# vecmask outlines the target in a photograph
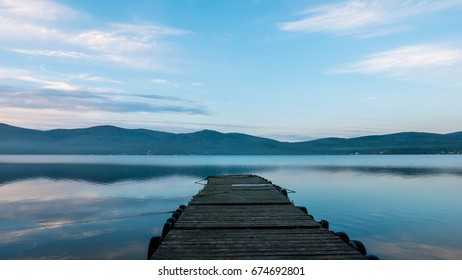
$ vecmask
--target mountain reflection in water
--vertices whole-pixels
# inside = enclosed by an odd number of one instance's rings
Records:
[[[179,204],[185,204],[203,186],[193,183],[210,175],[227,174],[257,174],[296,192],[289,197],[298,205],[306,206],[316,219],[328,219],[333,230],[347,232],[351,238],[363,241],[370,252],[384,259],[462,259],[462,245],[458,237],[462,235],[462,159],[456,156],[438,157],[395,156],[339,157],[191,157],[135,158],[122,156],[101,160],[91,156],[85,157],[48,158],[44,156],[38,159],[11,156],[7,159],[0,157],[0,259],[144,259],[150,237],[159,234],[165,220]]]

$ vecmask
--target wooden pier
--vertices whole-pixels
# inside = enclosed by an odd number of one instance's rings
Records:
[[[168,232],[150,249],[155,253],[147,255],[152,259],[185,259],[189,260],[198,259],[350,259],[365,259],[365,257],[338,236],[324,227],[309,215],[296,206],[288,199],[286,190],[275,185],[263,178],[253,175],[232,175],[207,177],[207,183],[201,192],[195,195]]]

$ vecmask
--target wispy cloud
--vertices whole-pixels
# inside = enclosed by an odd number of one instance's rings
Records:
[[[89,59],[96,58],[98,57],[94,56],[80,52],[75,51],[57,50],[43,50],[25,49],[21,49],[13,48],[9,50],[17,53],[30,55],[37,56],[47,56],[61,58],[71,58],[82,59],[82,58]]]
[[[61,40],[63,36],[58,29],[48,25],[43,24],[28,20],[24,20],[21,18],[13,18],[4,15],[0,9],[0,34],[1,36],[0,41],[12,43],[12,41],[19,43],[34,41],[38,42],[37,40],[45,41],[46,39],[50,39],[52,41]]]
[[[117,23],[111,22],[101,23],[96,27],[89,29],[70,27],[75,22],[89,16],[71,8],[53,1],[0,0],[0,40],[4,47],[17,53],[38,56],[44,56],[68,59],[83,59],[89,62],[95,60],[120,64],[125,67],[145,69],[160,69],[160,62],[156,61],[158,54],[169,49],[163,46],[166,36],[179,36],[190,32],[166,26],[157,25],[153,23],[136,21],[132,22],[121,22]],[[30,48],[32,42],[34,47]]]
[[[63,40],[65,36],[60,29],[58,23],[65,22],[74,19],[78,19],[84,15],[68,6],[53,1],[45,0],[38,1],[16,0],[0,0],[0,41],[15,42],[27,42],[41,40]]]
[[[135,24],[131,23],[108,23],[106,27],[102,30],[97,29],[84,31],[70,37],[70,41],[91,50],[106,53],[121,53],[148,50],[156,47],[158,37],[166,35],[183,35],[189,32],[169,27],[160,26],[149,23],[139,23]]]
[[[142,40],[149,40],[149,38],[155,37],[163,35],[186,35],[192,33],[189,31],[183,30],[170,27],[166,26],[155,25],[151,23],[147,22],[139,22],[135,24],[133,23],[110,23],[109,26],[111,26],[120,33],[131,34],[137,34],[141,36]]]
[[[413,71],[418,70],[432,69],[444,67],[462,66],[462,48],[451,47],[443,45],[432,44],[426,45],[416,45],[403,47],[370,55],[359,61],[336,67],[330,71],[333,73],[362,73],[366,74],[385,73],[392,75],[403,75],[412,74]]]
[[[171,88],[179,88],[189,90],[192,88],[199,88],[205,86],[201,83],[197,82],[187,83],[183,83],[172,81],[167,80],[158,78],[154,79],[152,79],[151,82],[159,86]]]
[[[70,79],[82,80],[96,82],[107,82],[119,84],[122,82],[117,80],[116,80],[98,76],[93,75],[86,73],[79,73],[81,74],[68,75],[66,76]]]
[[[81,86],[74,83],[80,80],[96,85],[121,82],[85,73],[70,75],[52,75],[48,73],[40,74],[21,69],[0,67],[0,80],[4,81],[0,89],[0,108],[10,108],[61,111],[65,113],[89,112],[132,113],[168,113],[198,115],[209,115],[207,109],[201,104],[193,100],[177,97],[146,93],[126,93],[120,90],[107,87],[101,87]],[[17,87],[17,81],[21,82],[22,88]]]
[[[157,95],[130,94],[126,94],[115,92],[94,92],[82,90],[72,90],[41,89],[27,90],[10,87],[0,87],[1,94],[0,103],[0,107],[7,108],[14,108],[61,111],[70,113],[75,112],[83,113],[83,112],[133,113],[175,113],[197,115],[208,115],[207,110],[202,106],[190,100]]]
[[[397,31],[404,27],[400,24],[404,23],[407,19],[459,6],[462,6],[462,0],[435,1],[429,0],[389,0],[385,1],[371,0],[352,0],[339,3],[322,5],[297,13],[303,18],[293,21],[283,22],[278,25],[279,29],[284,31],[303,32],[320,32],[344,36],[375,36]]]
[[[56,73],[52,72],[48,72],[44,69],[38,72],[36,71],[32,72],[24,69],[0,67],[0,80],[4,86],[11,84],[17,84],[18,81],[23,83],[24,88],[25,87],[40,89],[50,89],[70,91],[78,90],[82,90],[84,89],[91,92],[107,92],[122,93],[123,89],[110,87],[110,85],[118,85],[122,83],[121,81],[105,77],[93,75],[89,73],[65,74]]]
[[[146,50],[154,46],[155,42],[135,40],[131,37],[120,35],[114,32],[107,32],[96,30],[90,30],[78,34],[72,37],[71,40],[74,44],[80,45],[87,49],[98,52],[105,53],[110,53],[131,52],[135,51]]]
[[[62,90],[76,90],[80,88],[65,81],[57,80],[50,79],[46,77],[33,74],[28,71],[20,69],[10,68],[4,68],[0,67],[0,80],[12,80],[29,82],[33,84],[42,88]]]
[[[64,57],[66,63],[71,63],[75,61],[79,63],[83,61],[90,63],[98,62],[111,63],[112,68],[115,63],[123,67],[132,69],[132,68],[144,70],[151,70],[155,69],[158,70],[162,68],[157,62],[152,60],[152,58],[146,58],[142,55],[132,55],[122,54],[115,51],[111,53],[97,52],[86,52],[86,50],[80,51],[58,50],[21,49],[13,48],[9,50],[16,53],[31,55],[29,56],[45,56],[58,59],[62,63]]]
[[[166,81],[168,80],[161,79],[155,78],[157,79],[150,80],[154,83],[160,85],[167,85],[171,82]]]
[[[21,17],[25,17],[33,19],[48,20],[54,20],[60,18],[63,14],[67,14],[68,18],[76,15],[76,11],[71,8],[67,6],[53,1],[47,0],[34,1],[22,0],[0,0],[0,10],[2,10],[2,14],[5,13],[16,16]]]

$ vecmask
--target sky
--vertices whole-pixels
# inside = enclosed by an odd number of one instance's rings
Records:
[[[42,130],[112,125],[127,128],[143,128],[178,133],[184,133],[208,129],[224,132],[238,132],[285,141],[301,141],[329,137],[353,137],[410,131],[448,133],[462,130],[462,0],[429,1],[425,0],[370,0],[330,1],[306,0],[119,0],[0,0],[0,123]]]

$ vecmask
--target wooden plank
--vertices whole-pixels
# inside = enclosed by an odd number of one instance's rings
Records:
[[[154,254],[152,259],[363,259],[365,258],[331,232],[323,228],[312,218],[293,205],[287,197],[281,194],[271,182],[261,177],[250,175],[235,175],[231,176],[213,176],[207,178],[207,184],[204,189],[194,196],[187,207]]]
[[[270,258],[279,259],[291,258],[292,259],[360,259],[363,257],[342,241],[326,230],[317,228],[319,229],[269,230],[261,230],[173,230],[167,237],[168,246],[164,246],[161,250],[165,250],[164,255],[174,259],[244,259],[248,258],[259,259],[266,259]],[[172,249],[180,249],[179,254],[172,254]]]
[[[226,176],[211,176],[207,177],[208,184],[211,185],[219,185],[223,184],[227,185],[234,184],[259,184],[272,183],[267,180],[261,177],[253,175],[230,175]]]
[[[280,204],[260,205],[204,205],[193,204],[188,206],[182,215],[180,220],[175,224],[175,228],[179,229],[184,228],[196,228],[215,227],[219,228],[234,227],[242,227],[240,228],[251,227],[306,227],[318,228],[321,226],[311,218],[305,214],[299,209],[290,204],[278,205]]]
[[[193,199],[189,204],[291,204],[291,202],[283,195],[273,187],[264,186],[250,187],[233,187],[232,184],[226,185],[222,184],[220,185],[209,185],[202,191],[193,197]]]

